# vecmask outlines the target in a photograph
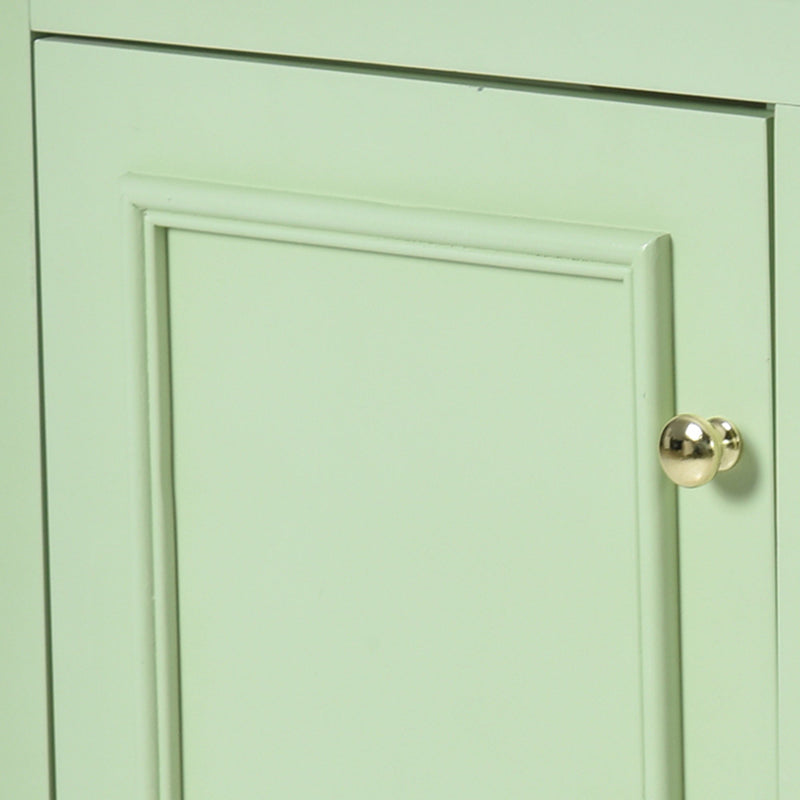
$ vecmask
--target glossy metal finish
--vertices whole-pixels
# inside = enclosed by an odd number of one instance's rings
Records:
[[[690,414],[681,414],[666,422],[659,438],[659,456],[662,468],[669,478],[677,485],[690,488],[700,486],[712,480],[718,472],[728,470],[735,466],[741,456],[742,442],[738,429],[729,421],[718,416],[706,419]]]

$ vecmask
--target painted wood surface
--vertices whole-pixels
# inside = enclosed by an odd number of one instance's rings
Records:
[[[42,800],[49,796],[48,712],[44,561],[40,448],[37,306],[30,44],[27,1],[9,0],[0,4],[0,150],[0,610],[0,643],[0,797]]]
[[[620,0],[614,3],[552,2],[545,0],[505,0],[499,3],[461,3],[451,0],[362,3],[357,0],[339,0],[334,9],[324,0],[296,0],[290,3],[268,3],[252,0],[221,4],[213,0],[195,0],[190,14],[178,0],[32,0],[32,26],[42,31],[383,64],[672,93],[769,102],[800,103],[800,62],[795,44],[800,24],[800,5],[794,0],[741,0],[734,5],[723,0],[674,0],[667,5]]]
[[[800,749],[800,543],[800,509],[797,502],[798,470],[797,449],[800,445],[800,425],[796,411],[800,402],[800,377],[798,373],[797,343],[800,339],[800,321],[797,310],[800,299],[800,231],[797,226],[800,212],[800,108],[779,107],[776,114],[776,164],[781,166],[776,172],[775,197],[775,241],[776,428],[778,484],[777,489],[777,520],[779,653],[780,797],[787,799],[800,795],[800,765],[796,756]]]
[[[747,441],[744,464],[709,488],[680,494],[681,606],[686,792],[688,798],[775,796],[775,618],[769,286],[768,119],[758,112],[596,100],[524,91],[267,65],[249,59],[214,58],[47,40],[37,43],[47,394],[53,538],[55,698],[61,796],[70,799],[125,785],[135,798],[157,790],[145,765],[154,760],[152,678],[144,667],[152,654],[150,506],[141,478],[150,468],[141,450],[140,416],[145,406],[135,376],[141,352],[143,289],[125,281],[121,175],[134,172],[414,206],[667,232],[673,244],[676,407],[705,415],[724,413],[740,424]],[[712,366],[736,362],[736,371]]]
[[[182,771],[187,797],[213,797],[222,790],[284,795],[372,796],[387,786],[482,797],[487,791],[569,794],[681,796],[677,577],[674,493],[650,460],[652,437],[672,405],[671,306],[668,236],[424,210],[133,176],[124,182],[140,241],[130,266],[146,278],[150,452],[159,709],[160,779],[173,797]],[[592,489],[572,510],[584,521],[586,504],[598,510],[589,524],[569,525],[563,473],[592,472],[589,457],[576,465],[570,455],[604,428],[626,428],[637,462],[608,480],[576,481]],[[578,381],[605,386],[605,403],[595,387],[592,415],[565,379],[561,354],[540,343],[578,335],[570,348]],[[220,473],[196,454],[214,448]],[[181,707],[183,770],[176,764]],[[600,567],[592,578],[574,565],[588,562]],[[232,748],[230,731],[250,730]],[[265,748],[283,755],[251,759]],[[308,608],[305,597],[328,596]]]
[[[642,698],[642,674],[675,674],[677,665],[640,657],[635,466],[586,481],[601,468],[603,454],[586,452],[580,465],[571,457],[603,430],[628,430],[622,437],[634,449],[630,286],[618,281],[541,272],[534,261],[527,272],[337,249],[241,240],[177,231],[168,235],[183,737],[185,796],[208,800],[222,793],[347,798],[406,793],[481,798],[493,795],[680,798],[679,723],[670,742],[644,713],[643,704],[668,717],[664,696]],[[564,379],[560,349],[542,351],[548,335],[563,343],[595,401],[587,410],[579,386]],[[664,509],[644,507],[643,533],[657,540],[640,548],[661,551]],[[663,628],[665,614],[641,614],[642,629]],[[665,747],[643,755],[642,733]],[[574,319],[592,323],[576,341]],[[583,479],[580,491],[564,478]]]

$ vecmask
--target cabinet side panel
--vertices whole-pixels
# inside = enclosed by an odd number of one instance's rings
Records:
[[[787,800],[800,795],[800,762],[797,757],[800,747],[800,505],[797,498],[800,470],[797,454],[800,443],[800,373],[798,369],[798,344],[800,340],[800,158],[800,107],[778,107],[776,114],[776,178],[775,227],[776,249],[775,304],[776,323],[776,407],[778,562],[779,718],[779,753],[780,797]]]
[[[0,592],[2,657],[0,668],[0,797],[41,799],[49,796],[46,648],[43,563],[38,368],[36,316],[36,282],[30,68],[30,48],[26,0],[8,0],[0,4],[0,220],[0,413]]]

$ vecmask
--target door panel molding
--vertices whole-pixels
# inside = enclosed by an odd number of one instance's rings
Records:
[[[648,799],[682,797],[680,674],[676,510],[674,487],[660,474],[654,448],[661,423],[674,412],[673,391],[671,244],[667,234],[407,207],[150,176],[128,174],[120,182],[125,206],[127,279],[137,303],[136,337],[140,405],[140,494],[149,509],[150,555],[152,565],[153,637],[152,688],[159,796],[175,800],[181,797],[180,660],[172,442],[167,231],[184,230],[457,263],[621,282],[629,292],[636,408],[634,455],[636,462],[639,577],[640,653],[644,791]]]

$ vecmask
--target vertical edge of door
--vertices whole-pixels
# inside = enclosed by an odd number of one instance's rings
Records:
[[[50,797],[50,775],[47,646],[39,396],[33,138],[30,49],[27,0],[7,0],[0,4],[0,104],[3,120],[0,124],[0,281],[0,374],[3,383],[0,392],[0,479],[0,606],[3,610],[0,640],[3,644],[0,673],[0,797],[40,799]]]
[[[800,170],[800,107],[778,106],[776,110],[775,139],[775,366],[777,508],[778,683],[779,769],[779,796],[784,800],[800,796],[800,760],[796,757],[800,750],[800,504],[797,497],[800,480],[800,462],[797,455],[800,448],[800,374],[798,352],[800,344]]]

